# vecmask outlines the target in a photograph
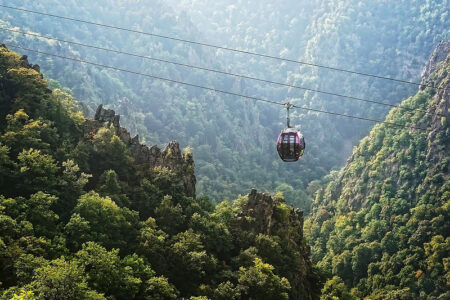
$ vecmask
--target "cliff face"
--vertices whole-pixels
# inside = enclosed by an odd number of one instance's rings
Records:
[[[295,254],[292,262],[292,266],[297,266],[295,272],[284,274],[290,282],[291,288],[291,299],[317,299],[320,288],[320,283],[313,270],[310,255],[310,250],[303,237],[303,212],[298,209],[285,205],[284,199],[273,197],[268,194],[263,193],[259,193],[253,188],[248,196],[248,201],[243,205],[241,210],[236,219],[233,227],[235,231],[243,231],[250,232],[255,235],[262,234],[270,236],[277,236],[287,244],[286,248],[292,250]]]
[[[435,48],[422,72],[422,84],[430,83],[434,84],[436,81],[431,78],[431,76],[442,64],[444,62],[448,59],[448,55],[450,52],[450,41],[441,41]],[[425,86],[422,86],[421,89],[425,89]]]
[[[248,201],[243,206],[242,210],[238,216],[237,220],[241,229],[256,233],[269,234],[267,235],[278,233],[278,229],[291,227],[295,229],[291,234],[290,238],[292,238],[299,246],[303,241],[303,212],[297,208],[289,207],[285,216],[281,217],[277,213],[278,206],[286,202],[282,199],[273,197],[268,194],[263,193],[259,193],[253,188],[248,196]]]
[[[425,69],[422,75],[422,83],[430,84],[439,88],[433,98],[432,105],[428,108],[428,113],[432,115],[430,130],[431,130],[427,138],[428,148],[426,156],[426,164],[432,167],[427,170],[427,178],[437,171],[436,167],[440,166],[442,161],[450,154],[450,143],[448,130],[448,124],[450,120],[450,41],[442,41],[436,48],[431,56]],[[450,163],[441,173],[446,181],[450,177]],[[442,144],[438,143],[441,136],[447,138],[447,142]],[[429,182],[424,182],[424,188],[428,187]]]
[[[155,145],[150,147],[140,143],[138,134],[133,139],[127,129],[120,126],[120,115],[116,115],[113,110],[103,108],[103,106],[99,105],[96,112],[94,120],[86,119],[83,129],[84,133],[96,132],[100,128],[106,125],[114,127],[116,134],[125,144],[129,148],[134,160],[133,164],[137,171],[143,171],[146,169],[152,169],[156,167],[165,167],[179,175],[184,185],[185,191],[188,196],[195,197],[195,188],[196,180],[194,172],[194,162],[192,153],[182,153],[179,146],[178,142],[172,140],[162,151]]]

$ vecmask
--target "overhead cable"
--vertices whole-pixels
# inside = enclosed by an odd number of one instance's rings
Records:
[[[266,83],[292,88],[304,90],[338,97],[346,98],[351,100],[358,101],[380,105],[392,108],[397,108],[413,112],[420,111],[430,115],[428,111],[420,109],[414,109],[403,106],[372,100],[325,91],[289,84],[254,77],[245,75],[222,71],[214,69],[191,65],[158,58],[121,51],[83,43],[50,37],[35,33],[16,30],[0,27],[0,30],[12,32],[56,41],[80,46],[125,55],[149,60],[172,64],[190,68],[232,76],[245,79],[253,80]]]
[[[436,87],[433,85],[415,82],[366,73],[360,72],[334,67],[291,59],[243,50],[222,46],[215,45],[203,42],[199,42],[175,37],[148,32],[127,28],[95,22],[91,21],[68,17],[21,8],[0,4],[0,7],[30,13],[77,22],[87,24],[118,30],[140,34],[160,38],[166,39],[202,46],[224,50],[244,54],[266,58],[293,63],[315,67],[352,74],[386,80],[415,85],[421,87],[430,87],[438,89],[444,89],[446,88]]]
[[[95,66],[138,75],[160,80],[207,90],[219,93],[235,96],[242,98],[278,105],[285,107],[286,103],[271,100],[232,92],[204,86],[180,81],[144,73],[142,73],[130,70],[84,60],[55,54],[42,51],[5,43],[4,45],[10,47],[24,50],[45,55],[56,57],[81,63],[93,65]],[[413,129],[424,131],[428,131],[428,129],[414,126],[408,126],[392,122],[355,116],[311,108],[303,106],[294,106],[294,108],[313,112],[322,113],[344,117],[368,121],[376,123],[381,123],[397,127]]]

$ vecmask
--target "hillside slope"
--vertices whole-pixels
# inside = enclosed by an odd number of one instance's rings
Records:
[[[449,112],[450,102],[450,42],[441,42],[436,48],[423,72],[423,82],[433,84],[440,89],[423,88],[414,96],[403,101],[401,106],[417,109],[412,117],[397,108],[392,110],[386,120],[412,126],[426,127],[427,131],[394,127],[383,124],[377,125],[360,143],[344,168],[329,175],[329,183],[316,193],[313,215],[308,222],[308,237],[312,246],[312,255],[314,263],[334,277],[328,281],[324,289],[324,294],[352,298],[346,289],[352,288],[351,295],[360,298],[367,296],[376,299],[449,299],[450,274],[450,139]]]
[[[74,98],[58,89],[50,90],[37,65],[30,65],[26,58],[0,45],[0,299],[264,299],[291,299],[310,300],[319,298],[320,282],[310,260],[310,252],[303,236],[303,213],[285,204],[281,197],[258,193],[254,190],[232,203],[225,201],[214,207],[207,198],[195,196],[194,162],[188,148],[182,154],[176,142],[171,142],[162,150],[155,146],[147,147],[120,125],[120,117],[99,105],[93,120],[85,118],[78,110]]]

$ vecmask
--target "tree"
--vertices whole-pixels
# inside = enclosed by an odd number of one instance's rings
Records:
[[[247,268],[245,267],[240,267],[239,272],[238,284],[237,288],[240,290],[241,294],[254,299],[288,299],[289,297],[288,293],[291,287],[289,281],[283,277],[281,278],[273,273],[274,267],[265,263],[259,258],[255,258],[254,265]]]
[[[42,154],[41,150],[30,149],[28,150],[23,150],[18,156],[18,175],[22,180],[18,184],[19,188],[18,189],[22,195],[28,195],[40,191],[55,194],[55,189],[58,183],[57,174],[59,168],[51,155],[47,154]]]
[[[81,112],[79,110],[77,104],[71,95],[65,92],[60,89],[56,88],[49,97],[45,97],[41,103],[38,110],[40,116],[44,118],[52,121],[58,132],[63,140],[71,141],[80,134],[80,128],[85,119]]]
[[[228,258],[233,247],[232,241],[232,237],[227,227],[223,224],[215,221],[207,216],[202,216],[196,212],[191,218],[189,226],[191,228],[196,232],[199,233],[203,244],[208,252],[216,254],[220,259]]]
[[[354,284],[357,284],[359,280],[365,277],[367,277],[367,268],[372,259],[372,252],[370,248],[365,244],[361,244],[359,245],[353,249],[352,254],[352,265]]]
[[[127,179],[130,174],[130,170],[132,161],[133,160],[130,154],[130,150],[125,145],[116,134],[113,126],[100,128],[94,136],[92,141],[93,145],[94,155],[91,161],[91,165],[97,170],[102,171],[99,175],[105,171],[110,169],[116,171],[119,176]]]
[[[432,237],[431,241],[429,243],[425,243],[424,246],[425,254],[427,258],[427,270],[432,278],[438,278],[439,275],[445,274],[444,267],[444,259],[448,259],[450,252],[450,237],[445,238],[441,235],[437,235]]]
[[[213,297],[211,298],[218,300],[234,300],[241,299],[241,295],[239,290],[238,290],[234,284],[229,281],[225,282],[223,282],[219,284],[215,290],[213,292]]]
[[[151,170],[150,175],[150,179],[153,184],[157,186],[160,191],[161,195],[170,195],[174,199],[181,199],[184,195],[184,190],[182,181],[177,173],[171,170],[166,167],[161,166],[157,166]]]
[[[216,259],[211,256],[205,251],[199,234],[194,233],[192,229],[180,233],[173,237],[170,242],[169,254],[170,274],[169,279],[175,284],[182,294],[191,295],[196,289],[199,284],[213,274],[216,266]]]
[[[183,214],[183,210],[180,204],[174,205],[172,202],[172,196],[165,196],[158,207],[155,210],[155,215],[158,226],[162,228],[164,232],[168,233],[170,235],[174,235],[178,233],[183,230],[186,226],[185,221],[185,215]]]
[[[74,261],[66,261],[63,257],[50,262],[48,265],[36,269],[31,285],[32,289],[39,298],[52,299],[106,299],[104,296],[94,291],[89,289],[86,280],[86,275],[83,270],[83,268]]]
[[[322,290],[322,295],[320,299],[323,300],[333,300],[337,299],[342,300],[354,300],[358,299],[355,297],[349,293],[347,288],[341,278],[337,276],[333,276],[333,278],[327,281],[325,285]]]
[[[163,194],[156,185],[146,178],[143,178],[141,181],[139,186],[134,188],[134,192],[131,196],[132,207],[139,211],[140,217],[145,220],[151,216],[154,216],[154,210],[158,207],[160,203],[163,198]]]
[[[37,236],[41,236],[53,237],[56,232],[56,225],[59,218],[51,209],[51,206],[57,201],[57,197],[42,192],[38,192],[31,195],[29,199],[23,197],[9,198],[0,197],[0,203],[3,207],[4,213],[12,217],[16,222],[29,222],[32,226],[34,232]]]
[[[53,237],[57,233],[56,226],[59,216],[52,211],[51,208],[58,200],[58,198],[49,194],[38,192],[32,195],[31,195],[28,201],[25,201],[24,206],[28,206],[27,207],[24,218],[29,221],[33,224],[34,229],[37,236],[42,236]]]
[[[8,88],[9,95],[11,95],[14,100],[8,110],[9,111],[15,111],[19,109],[23,109],[28,114],[33,117],[36,116],[40,105],[44,99],[49,97],[51,91],[47,88],[46,83],[40,73],[33,69],[21,67],[8,69],[5,80]]]
[[[345,250],[341,253],[333,257],[333,268],[332,272],[340,278],[342,278],[347,285],[351,286],[351,285],[353,281],[352,260],[352,255],[350,251],[349,250]]]
[[[36,120],[30,119],[29,115],[21,108],[12,115],[7,115],[6,119],[7,121],[7,125],[4,133],[1,137],[3,143],[9,147],[13,156],[15,156],[24,149],[34,148],[44,151],[48,151],[50,147],[50,143],[54,144],[57,136],[56,130],[52,129],[48,123],[40,119]]]
[[[91,229],[89,221],[88,221],[82,217],[77,213],[73,213],[68,223],[64,226],[64,231],[68,239],[68,247],[72,250],[79,250],[84,242],[89,241],[95,240],[95,235],[91,235]]]
[[[119,256],[119,250],[115,249],[108,251],[103,247],[93,242],[89,242],[84,244],[81,250],[76,253],[76,261],[86,270],[89,286],[103,293],[107,296],[112,296],[117,299],[131,298],[135,298],[143,287],[141,287],[143,283],[155,274],[145,262],[137,256],[127,257],[121,260]]]
[[[158,273],[163,274],[168,274],[168,270],[167,251],[166,244],[167,234],[157,228],[156,221],[152,218],[148,218],[143,224],[140,230],[139,235],[139,245],[137,251],[139,254],[147,258],[152,266]]]
[[[99,193],[103,196],[109,196],[119,207],[129,206],[130,202],[126,194],[122,192],[122,187],[119,180],[117,173],[113,170],[107,170],[101,175],[102,180],[102,184],[99,188]]]
[[[212,218],[218,222],[225,224],[228,228],[230,226],[233,220],[235,215],[234,212],[233,207],[231,206],[229,201],[223,201],[221,202],[215,206],[214,211],[211,215]]]
[[[35,256],[31,254],[24,254],[19,257],[14,266],[16,271],[17,281],[19,285],[23,286],[30,283],[32,280],[36,269],[48,265],[49,261],[44,258],[39,256]]]
[[[164,300],[177,299],[178,297],[178,292],[173,285],[170,284],[167,279],[163,275],[158,277],[152,277],[146,282],[147,286],[146,291],[146,299]]]
[[[271,236],[263,234],[259,234],[256,238],[255,242],[255,246],[258,250],[258,255],[265,261],[266,261],[273,266],[277,267],[281,267],[285,263],[287,263],[288,259],[283,252],[284,252],[280,244],[280,238],[277,236]]]
[[[17,295],[15,292],[13,296],[10,300],[35,300],[37,299],[34,294],[33,291],[28,290],[24,289],[20,289]]]
[[[10,150],[6,145],[2,145],[1,141],[0,143],[0,190],[2,191],[2,195],[11,196],[12,184],[13,180],[12,176],[13,176],[14,165],[9,156],[9,150]]]
[[[102,197],[94,192],[90,192],[81,196],[75,209],[71,219],[66,226],[66,232],[73,245],[80,245],[85,242],[90,241],[94,241],[108,249],[117,248],[123,248],[126,244],[128,251],[132,251],[134,241],[137,235],[139,221],[137,212],[131,211],[127,208],[121,208],[108,197]]]
[[[72,211],[76,204],[77,199],[84,193],[84,188],[88,182],[92,175],[81,172],[79,167],[73,160],[69,159],[62,163],[63,169],[63,173],[59,182],[60,198],[55,207],[55,211],[66,221],[70,216],[70,212]]]

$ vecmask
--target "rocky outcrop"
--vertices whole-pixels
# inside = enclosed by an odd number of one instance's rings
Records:
[[[303,237],[303,212],[296,208],[286,205],[284,199],[273,197],[265,193],[259,193],[253,188],[248,196],[248,200],[244,203],[240,212],[236,218],[233,228],[237,231],[245,231],[250,232],[256,235],[261,234],[272,236],[276,235],[284,241],[288,241],[288,247],[294,249],[298,254],[295,259],[296,271],[291,274],[285,274],[291,285],[291,299],[314,299],[320,290],[319,285],[319,280],[315,277],[310,256],[310,249],[307,245]]]
[[[40,73],[40,66],[36,64],[30,64],[28,61],[28,57],[27,55],[23,55],[20,57],[20,61],[21,67],[25,68],[29,68],[34,70],[38,73],[40,74],[41,78],[43,78],[43,74]],[[5,44],[0,44],[0,48],[1,47],[5,49],[8,49]],[[51,90],[47,88],[46,91],[51,94]]]
[[[432,117],[431,124],[425,124],[431,129],[428,135],[427,140],[429,146],[426,157],[426,163],[430,166],[436,166],[433,168],[428,168],[427,173],[429,174],[436,173],[435,168],[444,168],[442,175],[445,181],[450,177],[450,164],[445,165],[445,159],[450,151],[450,143],[446,143],[444,147],[437,142],[441,138],[448,139],[449,134],[448,129],[448,125],[450,121],[450,77],[448,65],[450,67],[450,41],[442,41],[436,48],[430,58],[426,66],[422,75],[422,83],[434,86],[436,87],[432,105],[429,106],[428,112]],[[428,182],[425,182],[423,188],[427,188]]]
[[[436,87],[433,103],[428,110],[429,114],[433,115],[432,124],[432,135],[434,134],[443,127],[441,120],[443,118],[449,119],[448,118],[450,114],[449,110],[450,106],[449,94],[450,80],[450,75],[447,68],[442,66],[450,66],[450,41],[442,41],[436,48],[430,58],[422,74],[422,84],[424,84],[421,88],[422,90],[427,87],[424,85],[434,86]]]
[[[115,128],[120,128],[120,115],[115,115],[115,111],[108,109],[104,109],[102,104],[100,104],[97,109],[94,119],[95,120],[101,123],[111,123],[113,124]]]
[[[296,242],[301,243],[303,238],[303,213],[301,210],[289,206],[288,211],[288,215],[283,217],[279,216],[277,218],[277,207],[286,202],[280,198],[274,198],[268,194],[264,193],[259,193],[253,188],[248,196],[248,201],[243,205],[242,210],[238,216],[237,220],[240,228],[249,231],[256,233],[262,233],[268,235],[275,234],[278,228],[290,226],[291,227],[296,228]]]
[[[195,188],[196,180],[194,172],[194,163],[192,153],[182,153],[179,146],[178,142],[174,141],[169,142],[167,146],[162,151],[155,145],[150,147],[144,144],[140,143],[138,134],[132,138],[129,132],[124,128],[120,126],[120,116],[115,114],[113,110],[103,108],[103,106],[99,105],[96,112],[94,120],[86,120],[84,127],[84,131],[88,133],[96,132],[100,128],[106,125],[114,127],[117,135],[129,148],[133,158],[136,170],[143,171],[157,167],[165,167],[172,171],[177,173],[181,178],[187,195],[195,198]]]
[[[28,58],[27,55],[22,55],[20,59],[22,64],[22,67],[26,68],[30,68],[33,69],[40,74],[41,78],[43,78],[43,74],[40,73],[40,69],[40,66],[36,64],[31,64],[28,62]],[[3,43],[1,46],[6,48],[6,47]]]
[[[423,71],[422,72],[422,82],[423,84],[428,83],[432,74],[439,69],[440,65],[440,63],[444,62],[447,58],[449,53],[450,53],[450,41],[441,41],[436,47],[433,52],[428,61]],[[421,86],[421,89],[425,89],[426,86]]]

